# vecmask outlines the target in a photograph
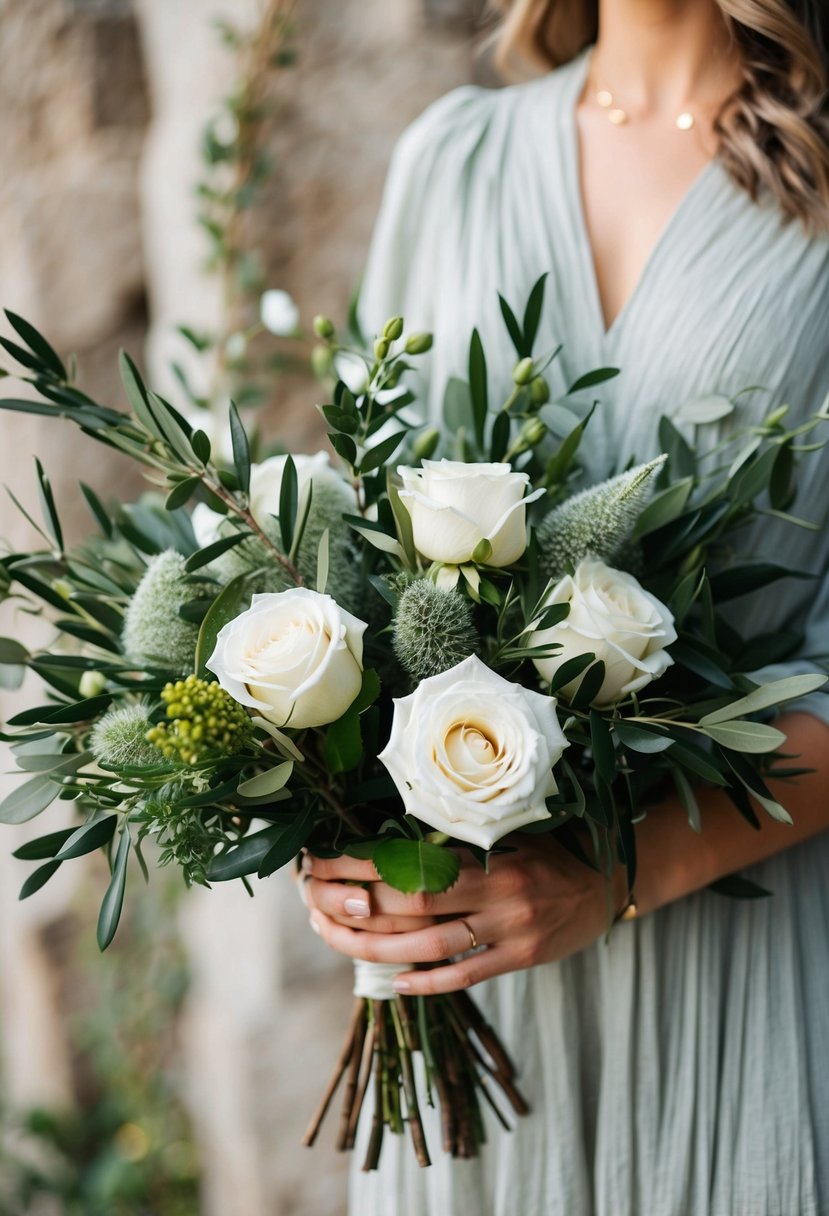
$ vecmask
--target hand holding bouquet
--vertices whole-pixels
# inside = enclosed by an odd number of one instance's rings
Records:
[[[781,771],[783,734],[765,719],[770,711],[823,685],[821,673],[760,684],[750,677],[760,650],[766,661],[786,658],[786,638],[741,638],[728,623],[723,605],[780,577],[780,567],[742,560],[733,538],[770,495],[775,508],[793,499],[796,442],[826,416],[789,430],[782,409],[717,447],[697,452],[666,417],[651,449],[663,454],[585,487],[576,461],[596,403],[586,395],[617,372],[591,371],[553,401],[545,374],[555,356],[532,353],[544,295],[538,282],[521,320],[501,301],[518,360],[502,404],[492,407],[484,348],[473,332],[467,381],[449,383],[443,433],[422,427],[404,377],[432,341],[392,317],[370,351],[340,344],[329,321],[316,326],[331,355],[363,359],[366,377],[358,392],[339,380],[322,410],[339,466],[325,456],[252,458],[248,436],[231,403],[232,467],[215,461],[207,435],[146,387],[130,359],[121,359],[129,412],[98,405],[75,386],[56,352],[23,319],[8,314],[23,344],[0,340],[26,371],[40,399],[0,401],[0,407],[64,418],[144,465],[163,496],[110,507],[82,487],[100,533],[68,552],[48,477],[36,466],[44,517],[42,550],[3,556],[0,581],[5,596],[55,618],[55,646],[32,653],[17,638],[0,639],[5,684],[14,686],[29,667],[49,689],[44,704],[13,716],[5,731],[25,780],[0,807],[0,820],[19,823],[45,811],[57,797],[75,800],[80,823],[26,843],[16,855],[39,863],[20,895],[30,896],[68,860],[103,848],[112,870],[97,929],[102,949],[116,932],[131,856],[179,866],[187,884],[267,877],[308,848],[318,857],[369,860],[384,882],[404,893],[447,891],[457,879],[462,848],[485,869],[492,852],[515,848],[513,833],[556,832],[563,846],[609,879],[621,873],[630,900],[636,877],[635,822],[675,787],[693,827],[700,829],[695,785],[716,784],[755,825],[757,805],[779,820],[788,818],[764,779]],[[526,1113],[512,1062],[466,992],[417,999],[393,994],[392,979],[408,963],[358,968],[354,1011],[337,1072],[305,1139],[311,1143],[340,1078],[347,1077],[338,1145],[352,1147],[364,1095],[372,1088],[375,1109],[365,1168],[378,1162],[384,1130],[410,1130],[420,1163],[428,1164],[413,1054],[423,1054],[428,1102],[438,1095],[446,1152],[472,1156],[484,1141],[483,1101],[506,1123],[504,1104]],[[735,408],[720,397],[717,418]]]

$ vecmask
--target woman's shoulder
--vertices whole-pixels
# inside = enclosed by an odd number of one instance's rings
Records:
[[[521,140],[522,122],[529,111],[539,104],[543,105],[551,123],[570,103],[573,82],[581,72],[581,58],[531,80],[499,87],[468,84],[457,87],[430,104],[403,132],[396,145],[393,158],[398,167],[403,163],[422,169],[424,161],[433,165],[442,159],[457,170],[474,159],[486,159],[488,153],[502,149],[505,141]]]

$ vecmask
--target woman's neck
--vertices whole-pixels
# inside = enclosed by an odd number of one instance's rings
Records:
[[[599,0],[599,34],[592,57],[591,74],[593,87],[608,89],[624,101],[625,108],[642,115],[679,111],[692,102],[718,106],[739,81],[739,65],[717,0]]]

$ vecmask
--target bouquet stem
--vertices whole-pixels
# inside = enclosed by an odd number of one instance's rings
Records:
[[[481,1104],[481,1097],[505,1129],[510,1126],[497,1096],[504,1098],[516,1115],[526,1115],[530,1108],[515,1084],[515,1067],[498,1037],[467,993],[456,993],[416,999],[399,995],[389,999],[357,998],[338,1062],[302,1141],[307,1147],[313,1144],[339,1085],[346,1078],[336,1144],[338,1151],[353,1150],[361,1110],[369,1088],[373,1084],[373,1114],[363,1169],[369,1171],[378,1168],[385,1129],[400,1135],[407,1123],[418,1164],[424,1168],[431,1163],[424,1128],[414,1060],[416,1052],[424,1055],[427,1105],[435,1106],[434,1093],[440,1106],[443,1149],[454,1157],[467,1158],[477,1156],[486,1137]]]

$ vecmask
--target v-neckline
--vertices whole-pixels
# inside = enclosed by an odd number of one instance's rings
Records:
[[[572,87],[565,100],[564,126],[565,142],[565,187],[571,191],[573,216],[580,264],[579,270],[589,295],[593,322],[602,341],[609,342],[616,334],[635,307],[647,284],[671,243],[673,236],[718,164],[716,157],[709,160],[689,185],[666,221],[650,250],[635,284],[610,322],[606,320],[598,280],[594,251],[590,239],[582,190],[581,147],[577,109],[588,71],[591,48],[587,48],[572,65],[574,69]]]

